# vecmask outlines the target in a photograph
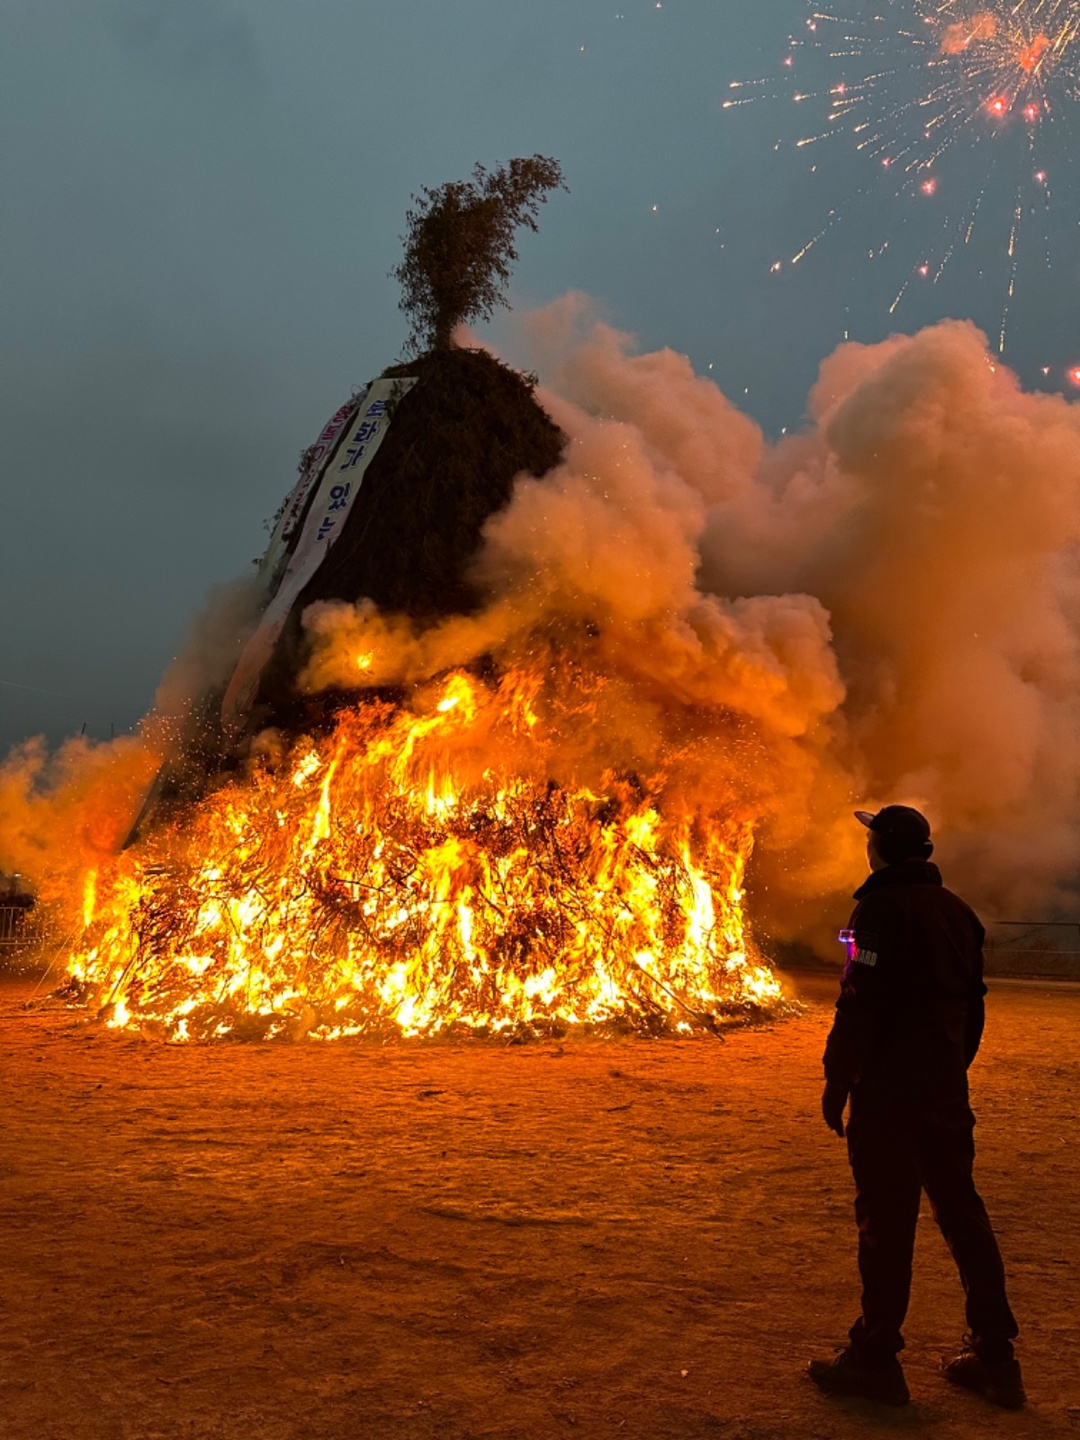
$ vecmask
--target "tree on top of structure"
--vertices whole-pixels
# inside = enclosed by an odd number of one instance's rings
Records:
[[[414,351],[451,348],[453,331],[459,324],[491,318],[497,306],[508,305],[505,288],[518,255],[514,246],[515,232],[523,225],[536,232],[538,211],[552,189],[565,188],[561,166],[555,159],[539,155],[514,160],[492,172],[477,164],[471,181],[451,182],[435,189],[425,187],[406,215],[405,256],[393,273],[403,287],[400,308],[410,317],[410,348]]]

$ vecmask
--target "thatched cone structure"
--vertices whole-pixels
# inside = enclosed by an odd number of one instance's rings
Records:
[[[339,537],[299,598],[262,678],[247,728],[249,733],[270,724],[292,731],[309,726],[348,697],[329,695],[314,701],[299,694],[295,681],[305,659],[301,616],[314,601],[371,599],[384,613],[404,613],[423,622],[472,611],[480,601],[467,575],[486,520],[509,502],[515,477],[523,473],[540,477],[560,462],[565,438],[534,397],[532,380],[484,351],[454,348],[435,351],[384,371],[385,377],[414,376],[419,383],[398,402],[391,426],[365,477]]]

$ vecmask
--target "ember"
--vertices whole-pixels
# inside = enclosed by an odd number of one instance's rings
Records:
[[[71,962],[71,992],[103,1012],[112,1026],[136,1025],[178,1039],[369,1035],[431,1036],[442,1033],[542,1034],[572,1026],[684,1031],[776,1005],[781,991],[767,968],[747,952],[740,889],[752,841],[749,824],[665,812],[663,776],[606,775],[603,789],[566,788],[542,777],[554,730],[568,718],[543,672],[483,681],[460,670],[415,694],[410,705],[374,699],[340,712],[332,732],[262,756],[248,776],[232,781],[125,855],[87,891],[84,940]]]

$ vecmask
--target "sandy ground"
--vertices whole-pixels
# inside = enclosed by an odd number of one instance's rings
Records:
[[[904,1413],[824,1400],[800,1374],[806,1359],[840,1341],[855,1309],[854,1235],[845,1151],[818,1120],[819,1057],[830,1014],[818,983],[802,1019],[717,1041],[376,1049],[359,1046],[168,1048],[100,1031],[67,1012],[24,1010],[27,983],[0,988],[2,1301],[0,1305],[0,1433],[8,1440],[383,1440],[464,1440],[468,1437],[851,1437],[883,1432],[922,1437],[1080,1436],[1080,991],[996,987],[984,1055],[974,1071],[982,1182],[1010,1267],[1032,1403],[1023,1416],[1008,1416],[943,1385],[935,1369],[962,1331],[961,1293],[942,1241],[927,1216],[921,1230],[906,1362],[916,1404]]]

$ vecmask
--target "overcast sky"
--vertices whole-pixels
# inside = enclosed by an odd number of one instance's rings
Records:
[[[797,134],[779,110],[722,111],[731,79],[779,72],[788,31],[806,21],[802,0],[795,0],[280,0],[5,0],[0,68],[3,293],[0,558],[0,749],[32,732],[109,734],[136,721],[208,586],[241,572],[266,541],[263,524],[291,483],[297,455],[348,391],[397,358],[405,332],[390,271],[411,192],[520,155],[543,152],[561,159],[572,191],[548,204],[539,237],[524,237],[514,303],[542,303],[571,288],[589,291],[617,325],[685,352],[773,431],[798,422],[817,365],[846,331],[867,340],[956,311],[992,327],[1000,299],[975,279],[889,320],[882,285],[861,263],[869,232],[858,219],[798,280],[768,275],[830,201],[791,144],[774,151],[778,136]],[[1033,379],[1044,356],[1058,371],[1077,332],[1075,265],[1027,282],[1012,357]]]

